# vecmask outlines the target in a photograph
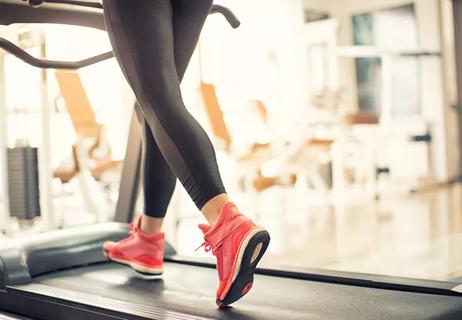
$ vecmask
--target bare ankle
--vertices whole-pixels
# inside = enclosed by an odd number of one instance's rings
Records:
[[[143,215],[141,219],[140,228],[142,232],[148,234],[152,234],[157,233],[161,231],[164,218],[158,218],[150,217],[146,215]]]
[[[201,211],[211,227],[213,227],[216,223],[218,219],[220,212],[220,211],[224,204],[228,203],[229,201],[228,195],[224,193],[218,195],[211,199],[202,207]]]

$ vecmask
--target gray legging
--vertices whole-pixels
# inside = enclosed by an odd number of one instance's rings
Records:
[[[217,195],[225,192],[218,168],[214,149],[205,131],[186,109],[181,95],[180,84],[199,38],[200,33],[212,5],[212,0],[103,0],[106,25],[115,56],[139,103],[144,120],[144,151],[144,178],[145,214],[154,217],[164,217],[175,186],[177,176],[197,206],[200,210],[207,201]]]

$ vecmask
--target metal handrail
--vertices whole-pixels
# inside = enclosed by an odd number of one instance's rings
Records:
[[[220,5],[213,5],[211,9],[211,14],[215,14],[216,13],[222,14],[231,26],[235,29],[239,27],[241,23],[240,22],[236,15],[228,8]]]
[[[37,7],[45,3],[51,3],[64,4],[80,6],[86,7],[97,8],[101,9],[102,5],[99,3],[95,2],[91,2],[74,0],[22,0],[28,2],[30,6]]]
[[[109,59],[113,57],[113,52],[109,51],[89,58],[77,61],[70,61],[50,60],[37,58],[31,55],[5,38],[0,38],[0,48],[15,56],[28,64],[38,68],[49,69],[65,69],[74,70],[89,66]],[[38,7],[46,3],[73,5],[77,6],[94,8],[98,9],[102,9],[101,3],[73,0],[21,0],[33,7]],[[240,26],[240,22],[233,12],[229,8],[219,5],[213,5],[209,14],[220,14],[224,16],[227,21],[233,28],[237,28]]]
[[[63,61],[53,60],[39,59],[31,55],[24,50],[17,46],[11,42],[5,39],[0,37],[0,48],[3,49],[28,64],[38,68],[49,69],[51,68],[56,69],[69,69],[74,70],[89,66],[93,64],[107,60],[113,57],[113,52],[111,51],[101,54],[85,59],[77,61]]]
[[[22,0],[27,1],[30,6],[35,7],[41,6],[45,3],[63,4],[79,6],[86,7],[102,9],[104,7],[98,2],[93,2],[73,0]],[[222,14],[228,22],[233,28],[237,28],[240,26],[240,22],[234,13],[228,8],[221,5],[212,5],[211,14],[218,13]]]

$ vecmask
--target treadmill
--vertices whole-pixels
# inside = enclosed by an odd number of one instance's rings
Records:
[[[257,269],[254,288],[250,293],[231,307],[218,310],[215,304],[217,277],[215,265],[203,260],[191,261],[177,255],[170,245],[166,244],[164,275],[154,278],[143,278],[129,268],[106,260],[101,249],[104,241],[121,239],[129,235],[127,223],[131,221],[140,182],[141,134],[137,119],[133,116],[114,222],[76,227],[39,234],[18,242],[13,246],[0,249],[0,312],[35,319],[173,319],[177,320],[208,319],[234,319],[238,320],[265,319],[355,319],[428,319],[451,320],[462,319],[462,285],[454,283],[312,269]],[[0,0],[0,26],[15,23],[60,23],[104,29],[103,11],[99,2],[60,0],[40,1]],[[40,68],[78,69],[112,57],[111,51],[80,61],[53,61],[36,59],[5,39],[0,39],[0,47],[26,62]],[[230,10],[216,5],[210,13],[222,13],[233,27],[237,27],[239,22]]]

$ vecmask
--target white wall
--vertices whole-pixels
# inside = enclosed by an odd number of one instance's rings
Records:
[[[276,129],[281,128],[281,134],[285,133],[296,115],[304,106],[304,87],[302,67],[305,62],[305,57],[299,40],[303,31],[303,0],[228,0],[224,0],[219,3],[228,6],[234,11],[243,24],[236,30],[232,30],[223,20],[221,16],[213,16],[206,23],[201,40],[202,63],[204,80],[215,84],[224,112],[230,114],[238,112],[246,105],[246,101],[253,99],[262,100],[269,110],[270,117],[277,118]],[[192,81],[198,81],[198,73],[197,54],[189,68],[184,89],[193,88]],[[186,97],[191,101],[193,97],[193,92],[184,92]]]
[[[432,51],[442,51],[441,22],[439,0],[288,0],[223,0],[222,3],[233,9],[242,21],[242,26],[237,30],[228,29],[221,17],[212,17],[205,27],[202,44],[205,80],[215,83],[225,111],[241,108],[247,99],[259,99],[264,101],[273,116],[277,118],[282,134],[307,105],[304,71],[306,67],[303,26],[303,9],[309,9],[329,12],[338,22],[338,45],[351,45],[353,39],[351,17],[355,14],[415,3],[419,34],[420,49]],[[458,163],[453,151],[459,148],[457,139],[449,139],[453,134],[455,125],[446,94],[446,83],[441,59],[429,57],[422,62],[422,96],[423,121],[430,122],[433,132],[433,173],[438,180],[443,181],[457,173]],[[339,80],[342,92],[343,108],[353,110],[358,109],[354,59],[343,59],[339,65]],[[193,61],[189,75],[189,81],[197,82],[198,64]],[[187,78],[185,88],[193,88]]]
[[[430,123],[433,131],[433,148],[432,152],[433,172],[437,180],[444,181],[458,173],[458,158],[454,156],[459,147],[457,139],[453,139],[455,122],[453,121],[454,113],[450,106],[450,102],[446,97],[446,78],[444,72],[442,59],[432,57],[422,58],[422,79],[421,83],[422,91],[422,112],[424,120]],[[440,52],[444,54],[442,46],[441,8],[439,0],[352,0],[336,0],[331,4],[333,17],[339,21],[339,45],[352,45],[353,41],[351,17],[356,14],[394,7],[411,3],[415,3],[416,14],[419,32],[419,41],[420,49]],[[354,60],[343,59],[340,64],[340,81],[344,89],[344,101],[353,108],[358,108]]]

